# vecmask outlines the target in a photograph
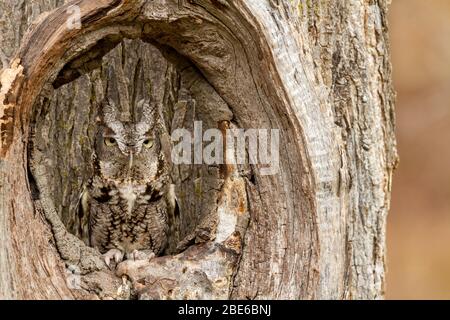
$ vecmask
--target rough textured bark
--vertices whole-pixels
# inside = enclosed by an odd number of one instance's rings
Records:
[[[136,64],[139,60],[155,74],[166,74],[153,88],[161,89],[152,96],[159,96],[172,126],[186,125],[199,118],[212,125],[246,128],[277,128],[281,130],[280,173],[272,176],[261,175],[258,167],[244,168],[175,168],[174,175],[180,193],[185,196],[179,240],[187,237],[186,246],[196,243],[205,217],[213,216],[206,223],[206,243],[192,247],[178,255],[158,258],[138,272],[132,266],[126,271],[139,298],[215,298],[362,299],[382,298],[384,292],[386,215],[388,211],[392,172],[397,162],[395,143],[393,101],[386,18],[388,1],[206,1],[136,1],[71,1],[64,7],[60,1],[12,1],[0,4],[2,21],[15,21],[2,24],[3,34],[0,56],[3,66],[0,82],[0,126],[2,160],[0,166],[0,296],[10,298],[109,298],[91,289],[108,281],[114,292],[113,274],[103,271],[86,275],[86,290],[70,290],[65,283],[65,270],[53,223],[50,229],[41,213],[35,211],[27,171],[27,144],[34,122],[37,132],[52,133],[38,145],[53,151],[53,169],[50,195],[60,219],[73,234],[81,223],[75,219],[76,200],[84,175],[89,175],[89,165],[73,172],[88,157],[89,147],[80,143],[80,137],[89,135],[89,125],[94,115],[98,87],[107,82],[106,76],[95,69],[102,66],[101,58],[107,53],[102,65]],[[83,27],[78,31],[65,28],[66,10],[71,3],[81,7]],[[195,199],[192,185],[199,184],[198,173],[215,192],[208,198]],[[150,286],[165,276],[160,266],[175,266],[170,271],[174,276],[164,293]],[[25,37],[24,32],[40,11],[57,9],[39,19]],[[182,276],[186,269],[177,270],[177,263],[199,273],[199,278]],[[151,45],[122,38],[141,39],[159,47],[165,59]],[[55,139],[55,134],[66,129],[71,133],[63,139]],[[192,278],[200,291],[190,291]],[[234,234],[223,233],[231,225]]]

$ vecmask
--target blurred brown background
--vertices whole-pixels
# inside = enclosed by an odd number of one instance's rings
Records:
[[[388,226],[388,266],[387,299],[450,299],[450,102],[450,0],[393,0],[390,11],[390,25],[394,72],[394,80],[398,94],[397,107],[397,132],[401,161],[399,169],[395,172],[391,210]]]

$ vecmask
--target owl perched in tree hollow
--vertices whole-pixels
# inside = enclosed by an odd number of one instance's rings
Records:
[[[157,129],[158,119],[158,109],[143,100],[138,102],[133,113],[141,116],[130,116],[124,121],[123,114],[113,102],[106,99],[101,105],[95,144],[94,167],[95,172],[85,191],[82,202],[83,209],[89,216],[89,236],[90,244],[104,254],[105,262],[109,267],[112,260],[118,263],[123,260],[124,256],[129,259],[145,259],[163,252],[167,244],[169,227],[168,222],[169,211],[175,206],[170,198],[170,188],[168,168]]]

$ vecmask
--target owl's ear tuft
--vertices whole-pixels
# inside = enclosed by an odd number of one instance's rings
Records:
[[[148,125],[148,126],[152,127],[156,124],[156,120],[158,116],[158,112],[156,103],[153,103],[148,100],[144,99],[142,99],[137,102],[136,107],[137,110],[140,115],[139,123]]]
[[[100,103],[98,115],[100,122],[108,126],[112,126],[116,124],[120,118],[120,113],[116,106],[116,104],[112,101],[107,98],[106,98]]]

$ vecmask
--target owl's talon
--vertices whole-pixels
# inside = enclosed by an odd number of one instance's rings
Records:
[[[105,262],[108,267],[111,268],[111,261],[113,260],[117,266],[121,261],[122,263],[124,255],[123,252],[117,249],[112,249],[103,255],[103,257]]]

